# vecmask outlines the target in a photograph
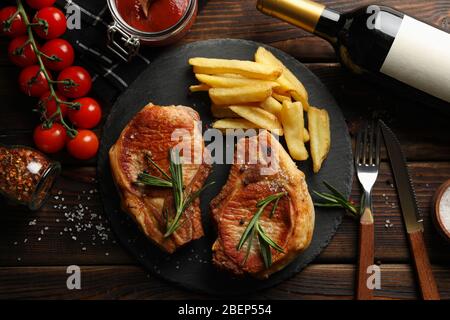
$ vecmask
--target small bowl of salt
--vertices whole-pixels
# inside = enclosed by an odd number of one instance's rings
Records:
[[[433,219],[436,227],[442,235],[446,240],[450,241],[450,179],[440,186],[436,192],[434,199],[434,212]]]

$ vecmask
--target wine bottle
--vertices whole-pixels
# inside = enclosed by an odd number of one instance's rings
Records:
[[[342,64],[357,74],[370,75],[381,81],[388,80],[392,83],[424,92],[428,96],[437,97],[430,101],[441,100],[447,108],[450,101],[450,34],[389,7],[378,5],[371,5],[362,7],[347,13],[339,13],[316,2],[305,0],[257,0],[257,9],[268,15],[276,17],[290,23],[325,39],[332,44]]]

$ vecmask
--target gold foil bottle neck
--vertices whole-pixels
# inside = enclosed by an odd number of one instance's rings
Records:
[[[257,0],[257,9],[265,14],[278,18],[301,28],[312,33],[313,33],[325,7],[324,5],[308,0]]]

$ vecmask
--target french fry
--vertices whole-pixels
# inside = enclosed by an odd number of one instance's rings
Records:
[[[222,129],[255,129],[259,127],[255,124],[245,119],[241,118],[224,118],[226,119],[221,119],[214,122],[213,124],[213,128],[224,130]]]
[[[190,58],[188,63],[194,66],[194,73],[211,74],[217,74],[230,73],[239,74],[253,79],[272,80],[276,80],[283,72],[282,68],[275,66],[270,66],[251,61],[250,61],[219,59],[201,58]]]
[[[278,82],[274,81],[267,81],[254,79],[242,78],[237,78],[220,76],[216,75],[196,74],[196,78],[202,83],[210,87],[217,88],[225,88],[238,87],[258,85],[262,84],[263,85],[267,85],[273,88],[279,87]]]
[[[323,109],[320,109],[310,106],[308,112],[308,125],[310,137],[310,147],[311,155],[313,163],[313,172],[317,174],[320,170],[323,162],[326,158],[329,152],[331,144],[331,137],[329,116],[327,111]]]
[[[260,128],[268,130],[273,132],[282,137],[283,133],[282,126],[277,117],[269,112],[263,109],[258,107],[238,106],[230,106],[229,108],[238,115],[256,125]]]
[[[277,80],[279,83],[281,89],[291,93],[295,100],[302,102],[303,107],[306,112],[309,106],[308,99],[308,94],[304,86],[296,76],[278,59],[270,52],[263,47],[259,47],[255,55],[255,61],[259,63],[281,68],[283,69],[283,73]]]
[[[189,88],[190,92],[197,92],[208,91],[211,87],[205,84],[200,84],[196,85],[191,85]]]
[[[220,106],[213,104],[211,106],[211,112],[215,118],[239,118],[239,115],[238,115],[231,110],[228,106]]]
[[[209,95],[213,103],[218,105],[222,105],[243,104],[250,102],[260,102],[266,100],[272,93],[272,86],[265,84],[266,85],[260,84],[258,85],[248,86],[244,87],[224,88],[211,88],[209,91]]]
[[[249,79],[244,76],[239,74],[231,73],[223,73],[225,74],[220,74],[220,76],[230,78],[247,79]]]
[[[307,112],[309,108],[309,103],[307,99],[305,96],[300,94],[296,91],[290,91],[291,95],[294,99],[295,101],[303,103],[302,104],[305,112]]]
[[[281,115],[281,120],[285,137],[289,152],[292,158],[296,160],[305,160],[309,157],[308,153],[304,144],[304,125],[303,108],[301,102],[293,102],[284,101],[282,106]]]
[[[304,130],[304,134],[303,138],[305,139],[303,139],[305,143],[309,142],[310,140],[310,136],[308,131],[305,127]]]
[[[261,103],[261,107],[265,110],[273,114],[278,117],[281,111],[282,107],[281,103],[271,96]]]
[[[272,95],[276,100],[282,103],[285,101],[292,102],[292,101],[291,97],[286,95],[278,94],[274,92],[273,91]]]

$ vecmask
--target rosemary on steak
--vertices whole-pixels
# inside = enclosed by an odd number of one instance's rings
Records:
[[[201,193],[201,192],[214,183],[213,181],[205,185],[200,189],[192,193],[186,195],[184,191],[185,188],[183,182],[183,172],[179,152],[171,148],[169,151],[169,169],[170,175],[167,173],[159,166],[153,160],[149,154],[146,155],[146,159],[155,169],[161,173],[162,177],[155,176],[147,172],[139,173],[137,181],[142,184],[148,186],[172,188],[174,201],[175,213],[174,217],[171,219],[166,211],[165,215],[167,223],[165,235],[166,238],[172,235],[181,225],[181,218],[184,212]]]
[[[313,204],[317,207],[340,208],[344,208],[349,216],[356,219],[360,217],[359,209],[356,206],[334,187],[325,181],[323,182],[326,187],[331,193],[326,193],[314,191],[312,192],[324,201],[322,202],[316,202]]]
[[[272,257],[271,248],[272,248],[279,252],[284,253],[284,250],[275,242],[269,237],[260,224],[259,220],[265,209],[270,203],[274,202],[274,203],[269,216],[271,218],[276,210],[279,200],[287,194],[284,192],[271,195],[260,201],[256,204],[257,210],[243,233],[237,246],[237,250],[241,250],[245,243],[248,241],[247,249],[244,264],[245,264],[248,258],[255,237],[257,237],[260,245],[260,252],[264,262],[265,267],[268,268],[272,265]]]

